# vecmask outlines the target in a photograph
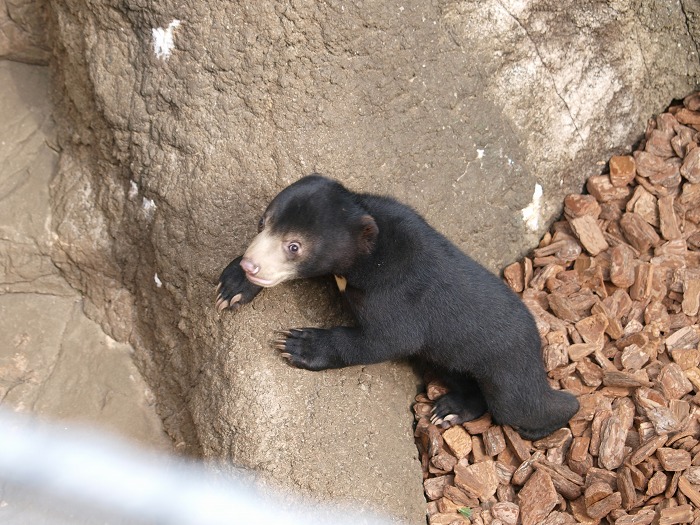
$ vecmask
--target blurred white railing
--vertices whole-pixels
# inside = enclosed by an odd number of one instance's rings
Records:
[[[110,524],[207,525],[253,524],[296,525],[322,524],[377,525],[391,523],[368,513],[357,513],[344,508],[298,500],[291,504],[289,498],[264,495],[254,488],[251,480],[218,474],[198,463],[185,461],[179,458],[146,452],[94,432],[66,430],[59,426],[40,423],[28,417],[0,410],[0,523],[8,525],[50,525],[106,523]]]

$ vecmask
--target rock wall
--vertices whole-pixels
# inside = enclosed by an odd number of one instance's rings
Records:
[[[325,498],[341,498],[357,506],[372,505],[417,524],[422,521],[421,475],[412,441],[410,405],[417,381],[407,365],[389,364],[318,373],[288,369],[267,346],[273,329],[310,325],[327,326],[344,319],[331,282],[292,283],[268,290],[238,314],[218,316],[212,307],[216,277],[228,261],[243,251],[267,202],[285,185],[314,170],[338,178],[355,190],[389,193],[409,203],[465,250],[495,270],[528,250],[558,213],[564,194],[580,189],[586,177],[605,168],[603,159],[631,148],[646,116],[659,112],[670,99],[684,96],[700,81],[698,7],[688,0],[675,3],[549,1],[375,2],[229,2],[128,0],[52,1],[50,26],[62,153],[59,174],[53,185],[55,225],[60,241],[53,259],[91,302],[90,314],[114,337],[137,347],[136,360],[155,391],[167,429],[185,451],[259,471],[262,477]]]
[[[43,0],[0,0],[0,58],[40,65],[47,65],[50,55],[50,48],[47,41],[47,2]]]
[[[0,60],[0,179],[0,409],[28,414],[43,419],[60,420],[61,429],[90,425],[165,451],[172,451],[172,444],[163,431],[163,425],[154,408],[154,397],[133,362],[129,345],[117,342],[105,335],[100,326],[82,313],[83,299],[63,278],[50,256],[56,238],[51,228],[49,184],[56,170],[58,157],[49,93],[49,72],[47,67]],[[5,493],[2,499],[9,503],[3,508],[16,517],[21,502]],[[0,522],[17,521],[10,518],[0,510]]]

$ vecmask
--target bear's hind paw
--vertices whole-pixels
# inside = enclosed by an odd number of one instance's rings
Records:
[[[444,428],[470,421],[479,417],[484,414],[486,410],[486,406],[482,398],[478,396],[469,398],[462,396],[455,392],[448,392],[436,400],[432,412],[431,422],[436,425]]]

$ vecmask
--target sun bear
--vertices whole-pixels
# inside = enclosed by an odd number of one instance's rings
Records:
[[[291,365],[313,371],[401,359],[417,359],[450,389],[434,403],[433,420],[443,426],[465,422],[478,417],[488,410],[496,423],[511,425],[526,439],[539,439],[562,427],[578,411],[578,402],[572,394],[550,388],[541,358],[541,340],[533,318],[523,302],[501,280],[458,249],[411,208],[391,198],[352,192],[336,181],[315,174],[302,178],[275,196],[259,221],[258,232],[243,256],[234,259],[221,273],[216,306],[219,310],[235,308],[251,301],[262,289],[293,279],[333,274],[357,322],[355,327],[301,328],[281,332],[274,345]]]

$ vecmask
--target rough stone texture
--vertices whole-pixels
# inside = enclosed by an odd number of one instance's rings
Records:
[[[64,280],[48,255],[55,238],[50,229],[49,181],[56,171],[58,154],[50,148],[56,140],[47,93],[49,83],[47,68],[0,61],[0,114],[4,116],[0,124],[0,280],[0,405],[19,412],[28,412],[49,419],[60,419],[63,427],[91,425],[163,450],[171,450],[172,446],[154,409],[154,399],[131,359],[132,348],[105,335],[97,324],[82,313],[82,299]],[[16,509],[17,501],[5,495],[3,499]]]
[[[291,283],[266,292],[238,314],[217,316],[212,307],[214,281],[225,264],[244,249],[268,200],[288,183],[314,170],[339,178],[353,189],[389,193],[411,204],[464,249],[495,270],[533,246],[558,211],[565,194],[581,188],[584,178],[601,170],[600,160],[629,151],[646,116],[661,111],[668,100],[686,95],[699,79],[695,3],[639,3],[472,1],[432,4],[415,0],[401,3],[265,2],[243,4],[136,0],[64,1],[52,1],[51,32],[56,57],[55,80],[60,99],[61,167],[53,188],[59,248],[53,256],[72,282],[92,300],[88,311],[118,340],[128,340],[136,347],[136,359],[158,396],[160,412],[171,435],[190,452],[256,469],[266,478],[325,497],[341,497],[360,505],[370,502],[416,523],[422,521],[420,474],[412,444],[409,406],[416,382],[408,367],[390,364],[314,374],[286,368],[267,346],[273,329],[295,326],[328,326],[342,318],[332,282]],[[154,54],[152,30],[172,28],[174,47],[169,57]]]
[[[0,397],[2,404],[20,412],[28,412],[43,418],[62,421],[63,427],[80,426],[92,426],[130,439],[142,445],[155,447],[161,450],[172,450],[172,444],[164,433],[161,422],[154,409],[154,397],[135,368],[128,345],[116,342],[104,334],[99,326],[83,315],[80,296],[74,295],[70,297],[26,293],[0,295],[0,349]]]
[[[46,14],[47,4],[46,0],[0,0],[0,58],[4,58],[34,64],[47,64],[50,56],[50,51],[47,41]]]

